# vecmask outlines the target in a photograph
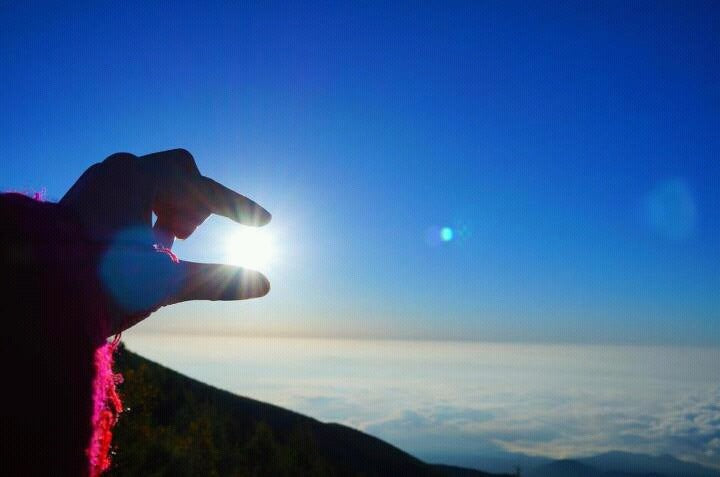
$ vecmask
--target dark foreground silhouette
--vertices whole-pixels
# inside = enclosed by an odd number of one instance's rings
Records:
[[[169,250],[175,238],[187,238],[210,214],[220,214],[246,225],[264,225],[271,215],[256,203],[201,175],[190,153],[180,149],[139,157],[125,153],[115,154],[86,170],[59,203],[42,202],[19,194],[0,194],[0,315],[3,321],[0,331],[0,376],[4,382],[0,398],[0,475],[17,476],[47,475],[80,477],[99,472],[90,445],[98,393],[93,393],[94,353],[108,337],[125,330],[161,307],[188,300],[233,300],[263,296],[269,289],[269,282],[261,273],[225,265],[178,262]],[[152,223],[153,212],[158,220]]]

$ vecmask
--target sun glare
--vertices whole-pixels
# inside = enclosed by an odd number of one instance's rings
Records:
[[[235,232],[229,235],[225,245],[226,262],[233,265],[241,266],[262,271],[262,269],[270,264],[273,258],[275,249],[272,237],[268,232],[266,228],[259,228],[241,227]]]

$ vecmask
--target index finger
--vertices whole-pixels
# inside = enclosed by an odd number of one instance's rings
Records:
[[[189,215],[190,220],[194,218],[188,209],[198,211],[208,215],[211,213],[224,216],[241,224],[259,226],[267,224],[272,217],[268,211],[252,200],[207,177],[201,175],[191,154],[186,149],[176,149],[144,155],[140,158],[155,187],[160,186],[160,197],[156,199],[183,215]]]
[[[198,181],[199,192],[210,212],[227,217],[241,224],[255,226],[263,226],[270,222],[271,218],[271,214],[265,209],[254,201],[240,194],[205,176],[201,176]]]

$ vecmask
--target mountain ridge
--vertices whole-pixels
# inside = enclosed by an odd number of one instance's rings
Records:
[[[278,406],[234,394],[188,377],[129,351],[121,343],[116,354],[116,370],[125,376],[120,391],[127,411],[119,419],[114,438],[114,461],[108,476],[163,475],[181,476],[281,476],[310,475],[367,476],[408,475],[438,477],[508,477],[509,473],[492,473],[476,470],[482,465],[460,466],[447,462],[428,463],[380,439],[339,423],[327,423]],[[537,464],[524,467],[522,474],[531,477],[596,477],[720,477],[720,472],[667,455],[658,457],[619,451],[613,451],[593,456],[556,460],[541,458],[525,460]]]
[[[171,476],[280,476],[311,475],[366,476],[407,475],[437,477],[500,477],[508,474],[490,474],[478,470],[428,464],[382,440],[338,423],[325,424],[315,419],[275,405],[236,395],[182,375],[131,352],[121,345],[116,352],[116,370],[124,376],[124,382],[120,388],[124,406],[130,409],[119,418],[113,441],[114,457],[108,476],[133,476],[138,475]]]

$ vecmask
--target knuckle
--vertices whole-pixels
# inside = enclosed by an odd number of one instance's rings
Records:
[[[111,155],[106,158],[106,159],[102,162],[109,165],[134,163],[138,157],[130,153],[124,152],[119,152]]]
[[[187,150],[183,148],[177,148],[179,149],[174,149],[169,152],[175,163],[180,167],[182,171],[187,173],[200,174],[198,169],[194,158],[192,154]]]

